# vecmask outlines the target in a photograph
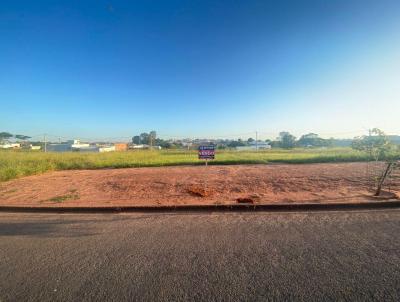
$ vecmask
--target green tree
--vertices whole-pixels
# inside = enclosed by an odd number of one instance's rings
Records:
[[[310,146],[317,147],[321,147],[328,146],[332,145],[332,144],[331,140],[325,139],[319,137],[318,134],[313,133],[309,133],[302,136],[301,137],[298,141],[297,144],[300,146],[305,147]]]
[[[149,134],[144,132],[145,133],[141,133],[140,136],[140,142],[143,144],[149,144]]]
[[[6,132],[0,132],[0,141],[2,141],[10,138],[14,136],[10,133]]]
[[[385,160],[386,164],[377,177],[375,177],[376,187],[375,196],[379,196],[385,181],[390,175],[395,168],[397,167],[398,163],[398,158],[394,158],[388,155],[388,154],[394,146],[392,145],[387,137],[383,131],[377,128],[371,129],[369,135],[365,135],[360,137],[355,138],[352,143],[352,147],[353,149],[365,152],[369,155],[371,159],[376,161]]]
[[[238,141],[233,140],[229,142],[227,146],[231,148],[234,148],[240,146],[244,146],[246,145],[243,141],[239,139]]]
[[[296,137],[291,134],[288,132],[280,132],[280,147],[287,149],[290,149],[295,147],[296,143]]]
[[[19,134],[15,135],[15,138],[21,140],[26,140],[32,138],[30,136],[22,135]]]
[[[156,131],[154,131],[154,130],[150,132],[149,135],[154,141],[157,137],[157,135]]]
[[[149,142],[148,144],[153,146],[154,144],[155,146],[156,136],[157,138],[156,130],[155,132],[154,130],[150,132],[149,135]]]
[[[370,132],[370,134],[354,138],[351,145],[353,149],[360,151],[366,152],[370,157],[376,161],[384,159],[390,150],[392,146],[390,142],[387,137],[383,131],[377,128],[373,128]]]
[[[132,138],[132,143],[135,144],[140,144],[140,136],[137,135]]]
[[[156,138],[154,142],[155,142],[154,145],[161,146],[163,148],[171,148],[172,144],[169,142],[159,138]]]

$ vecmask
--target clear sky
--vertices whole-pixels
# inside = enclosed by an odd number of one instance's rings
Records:
[[[94,139],[128,137],[144,131],[156,130],[162,137],[235,137],[258,131],[262,138],[274,137],[282,129],[298,135],[309,132],[319,133],[323,136],[350,137],[361,134],[369,127],[379,127],[389,133],[400,133],[400,1],[373,0],[266,1],[171,1],[85,1],[39,1],[2,0],[0,6],[0,131],[31,135],[48,134],[69,138],[77,137]]]

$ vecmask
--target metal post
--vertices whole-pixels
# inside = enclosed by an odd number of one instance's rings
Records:
[[[258,151],[258,133],[256,130],[256,151]]]
[[[152,136],[150,133],[149,137],[150,135],[150,150],[152,150]]]
[[[44,134],[44,152],[47,152],[47,141],[46,134]]]

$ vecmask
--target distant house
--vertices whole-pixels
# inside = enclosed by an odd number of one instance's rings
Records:
[[[74,140],[70,140],[66,142],[70,144],[72,149],[73,149],[73,151],[79,150],[85,148],[89,148],[90,146],[90,144],[89,143],[85,143],[79,142],[81,141],[76,139]]]
[[[182,141],[181,143],[183,147],[192,147],[193,145],[193,143],[192,142],[188,142]]]
[[[114,143],[115,151],[126,151],[128,148],[128,144],[126,143]]]
[[[115,146],[100,146],[102,147],[98,147],[98,152],[107,152],[116,151],[116,150]]]
[[[39,145],[33,145],[29,142],[25,141],[26,142],[22,142],[20,147],[22,148],[20,149],[31,150],[40,150],[41,148],[41,146]]]
[[[1,149],[17,149],[21,147],[21,144],[19,143],[13,143],[6,141],[0,144],[0,146]]]

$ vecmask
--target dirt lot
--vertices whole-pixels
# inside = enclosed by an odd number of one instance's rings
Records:
[[[368,188],[365,163],[343,163],[339,164],[257,165],[193,167],[195,166],[91,170],[61,171],[14,180],[0,184],[0,205],[37,206],[96,206],[159,205],[210,204],[231,204],[240,202],[261,203],[329,202],[366,201],[371,200],[371,192]],[[398,180],[393,188],[399,190],[400,184]]]

